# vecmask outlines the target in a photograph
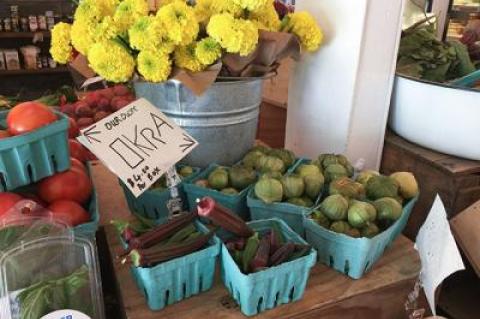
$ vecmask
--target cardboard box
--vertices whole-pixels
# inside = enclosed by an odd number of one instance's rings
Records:
[[[455,217],[450,220],[451,229],[458,245],[468,259],[476,273],[480,278],[480,200],[466,209]]]
[[[18,51],[15,49],[8,49],[3,51],[4,53],[6,65],[7,70],[19,70],[20,68],[20,63]]]

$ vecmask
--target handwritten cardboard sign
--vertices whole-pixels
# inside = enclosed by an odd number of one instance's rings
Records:
[[[82,130],[78,140],[100,159],[104,164],[122,180],[137,197],[145,191],[171,167],[191,152],[199,144],[194,139],[145,99],[139,99],[119,111],[96,123]]]
[[[422,264],[421,275],[421,280],[427,300],[434,315],[436,314],[435,305],[435,290],[445,279],[455,272],[465,269],[461,256],[451,231],[444,206],[438,194],[427,218],[417,235],[415,248],[418,250]]]

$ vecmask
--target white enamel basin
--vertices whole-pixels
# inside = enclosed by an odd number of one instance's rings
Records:
[[[397,134],[414,143],[433,150],[456,156],[474,160],[480,160],[480,90],[455,88],[445,85],[396,75],[390,115],[389,125]]]

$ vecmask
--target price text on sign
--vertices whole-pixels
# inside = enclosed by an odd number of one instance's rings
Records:
[[[121,110],[87,128],[83,129],[78,140],[84,145],[112,170],[129,188],[135,196],[139,196],[164,174],[168,168],[174,165],[193,150],[198,144],[194,139],[145,99],[139,99]]]

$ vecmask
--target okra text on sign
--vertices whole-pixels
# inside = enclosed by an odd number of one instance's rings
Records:
[[[83,129],[78,140],[97,156],[101,160],[127,185],[137,197],[164,174],[166,170],[191,152],[198,144],[194,139],[145,99],[139,99],[121,110],[87,128]]]

